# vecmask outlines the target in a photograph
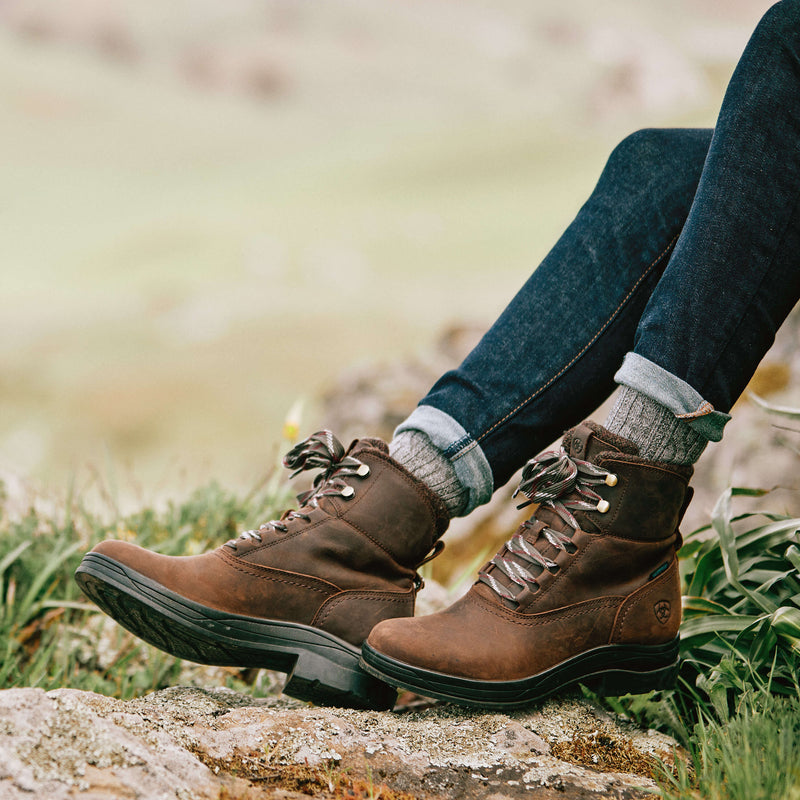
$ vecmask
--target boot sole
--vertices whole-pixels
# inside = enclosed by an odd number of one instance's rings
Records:
[[[477,708],[506,711],[523,708],[582,683],[604,697],[643,693],[653,690],[673,688],[677,678],[679,663],[679,642],[678,638],[661,645],[607,645],[587,651],[534,676],[510,681],[485,681],[469,679],[420,668],[386,656],[365,643],[362,648],[361,667],[372,675],[392,685],[428,697]]]
[[[363,671],[359,665],[360,649],[318,628],[301,624],[232,614],[204,606],[175,593],[149,578],[104,555],[89,552],[83,559],[75,574],[75,579],[86,596],[131,633],[160,649],[180,658],[206,665],[263,668],[289,673],[283,693],[315,704],[387,711],[394,705],[396,693],[393,688]]]

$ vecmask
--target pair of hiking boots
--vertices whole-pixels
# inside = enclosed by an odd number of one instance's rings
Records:
[[[545,453],[527,462],[518,491],[536,510],[483,569],[469,593],[444,612],[413,618],[420,566],[439,552],[449,518],[441,500],[392,458],[382,440],[361,438],[346,450],[329,431],[316,433],[288,452],[283,464],[296,472],[320,469],[309,491],[298,497],[300,507],[201,556],[167,557],[122,541],[105,541],[85,556],[75,576],[85,594],[128,630],[166,652],[203,664],[267,668],[290,673],[283,692],[315,703],[388,710],[394,703],[397,687],[464,705],[508,710],[529,704],[579,682],[611,695],[672,686],[677,672],[680,593],[676,552],[680,544],[678,524],[689,499],[691,468],[650,462],[639,457],[634,444],[588,421],[566,433],[560,451]]]

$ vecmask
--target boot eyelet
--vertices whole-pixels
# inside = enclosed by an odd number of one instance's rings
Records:
[[[345,498],[349,498],[353,496],[355,492],[354,488],[350,486],[346,486],[341,490],[340,495]]]
[[[618,479],[616,475],[612,473],[608,473],[605,478],[605,484],[611,487],[617,485]]]
[[[366,477],[370,472],[370,467],[366,464],[362,464],[357,468],[356,474],[361,477]]]
[[[600,500],[596,508],[597,511],[601,513],[605,513],[609,510],[610,506],[609,502],[605,500]]]

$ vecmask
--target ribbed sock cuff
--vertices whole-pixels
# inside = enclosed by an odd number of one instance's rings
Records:
[[[466,509],[469,498],[469,490],[462,486],[457,477],[455,467],[431,441],[425,433],[415,430],[409,430],[396,434],[389,446],[391,456],[443,500],[451,518],[458,516]]]
[[[686,422],[676,417],[674,413],[646,395],[622,384],[615,403],[605,423],[607,429],[633,442],[638,446],[641,456],[650,460],[673,464],[693,465],[699,458],[709,441]]]

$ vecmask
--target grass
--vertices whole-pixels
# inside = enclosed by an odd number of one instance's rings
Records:
[[[693,762],[691,768],[662,773],[661,788],[665,800],[689,797],[713,800],[797,800],[800,796],[800,540],[800,519],[767,512],[734,515],[735,496],[767,496],[763,490],[730,488],[722,494],[712,514],[710,524],[691,534],[681,553],[686,592],[681,632],[682,674],[678,689],[665,699],[678,723],[671,726],[683,735]],[[769,413],[794,420],[800,419],[799,410],[773,406],[756,398]]]
[[[706,529],[696,533],[687,544],[683,560],[688,588],[684,603],[684,622],[682,628],[682,646],[685,669],[693,676],[695,685],[717,705],[732,694],[746,691],[757,676],[763,683],[768,677],[773,693],[790,694],[796,690],[796,673],[800,652],[800,520],[768,513],[732,516],[731,501],[736,494],[759,494],[752,490],[730,489],[723,494],[715,508],[711,525],[717,536],[710,539],[701,538]]]
[[[768,691],[750,692],[734,713],[719,715],[717,711],[701,710],[698,721],[693,728],[689,749],[690,760],[689,765],[677,758],[674,769],[661,768],[658,775],[662,799],[669,800],[692,798],[707,800],[797,800],[800,796],[800,698],[776,696]]]
[[[33,509],[17,520],[0,515],[0,688],[28,686],[48,689],[67,686],[127,698],[177,683],[208,682],[208,668],[192,667],[141,642],[105,618],[94,605],[84,600],[72,577],[84,552],[105,538],[135,539],[139,544],[169,555],[200,553],[220,544],[244,528],[276,516],[289,501],[288,492],[277,472],[242,498],[213,483],[195,491],[181,503],[169,503],[164,510],[145,509],[132,515],[103,517],[86,509],[76,497],[66,503],[60,515]],[[254,677],[251,671],[221,670],[212,679],[240,689],[248,688]]]

